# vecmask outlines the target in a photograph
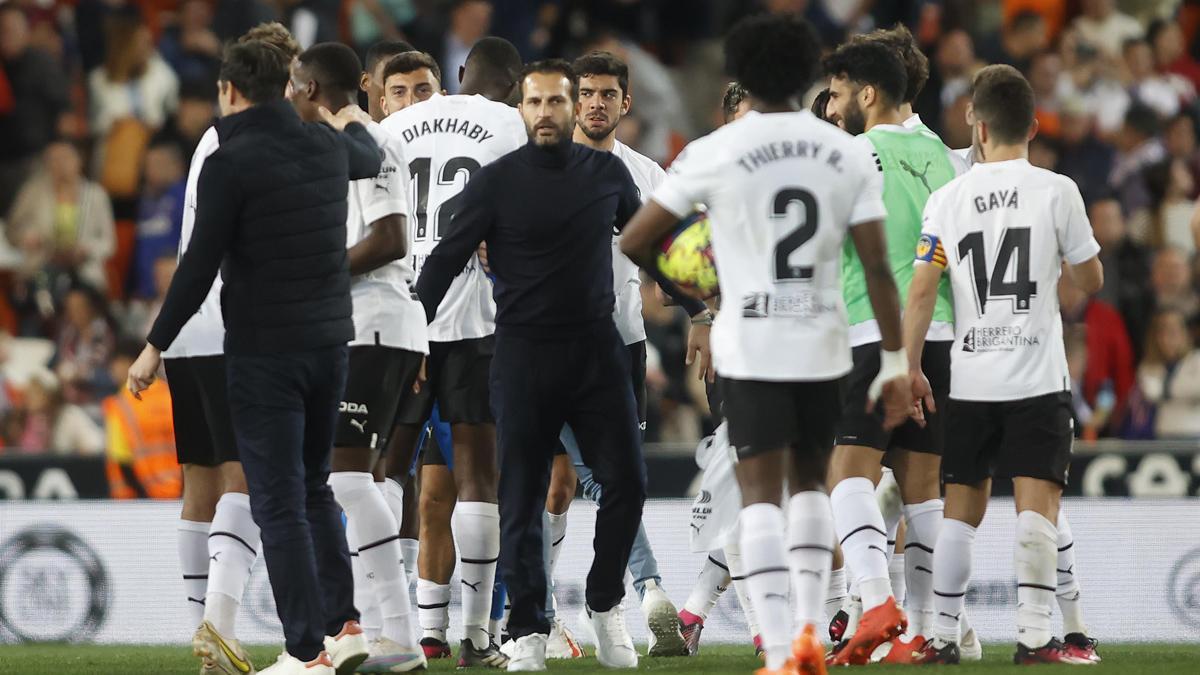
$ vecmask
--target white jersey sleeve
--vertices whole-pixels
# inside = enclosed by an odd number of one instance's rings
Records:
[[[619,251],[620,234],[613,236],[614,321],[625,345],[629,345],[646,340],[646,335],[642,311],[641,285],[639,267]],[[616,141],[612,152],[620,158],[630,172],[643,203],[662,182],[667,174],[656,162]]]
[[[1070,180],[1062,180],[1060,206],[1062,214],[1055,221],[1057,229],[1058,241],[1064,261],[1072,265],[1080,264],[1099,254],[1101,248],[1094,235],[1078,185]]]
[[[183,358],[220,355],[224,352],[224,328],[220,300],[222,276],[218,273],[208,293],[196,314],[187,322],[171,345],[163,354],[163,358]],[[181,227],[181,235],[178,256],[182,257],[188,246],[195,223],[198,194],[197,190],[198,180],[204,163],[219,147],[219,137],[215,127],[210,127],[202,136],[192,156],[185,185],[185,201]]]

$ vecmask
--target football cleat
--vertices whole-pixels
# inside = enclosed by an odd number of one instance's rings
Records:
[[[1098,642],[1096,639],[1089,637],[1082,633],[1071,633],[1064,636],[1063,643],[1066,650],[1074,656],[1098,663],[1102,660],[1097,652]]]
[[[507,668],[507,672],[527,672],[546,671],[546,651],[547,639],[545,635],[537,634],[530,634],[514,640],[510,640],[507,644],[512,646],[512,650]]]
[[[926,641],[913,653],[909,663],[916,664],[959,664],[961,660],[960,650],[957,644],[936,639]]]
[[[594,611],[584,605],[597,638],[596,647],[596,657],[602,666],[609,668],[636,668],[638,664],[638,656],[625,624],[623,607],[619,604],[604,612]]]
[[[448,643],[433,637],[425,637],[420,640],[420,645],[424,653],[427,660],[450,658],[452,654]]]
[[[238,641],[221,636],[209,621],[204,621],[193,635],[193,654],[202,659],[202,673],[214,675],[252,675],[256,670]]]
[[[681,610],[679,614],[679,622],[682,636],[689,656],[694,656],[698,654],[701,634],[703,627],[704,620],[700,617],[685,610]]]
[[[1062,643],[1056,638],[1052,638],[1049,642],[1041,647],[1032,649],[1018,643],[1013,659],[1014,663],[1018,665],[1025,665],[1051,663],[1055,663],[1075,665],[1096,665],[1096,662],[1070,654]]]
[[[646,580],[642,604],[643,612],[646,617],[650,635],[648,644],[647,655],[652,657],[675,656],[684,656],[688,654],[684,638],[681,633],[677,610],[667,595],[655,580]]]
[[[832,643],[837,644],[843,639],[849,622],[849,614],[843,609],[839,609],[830,622],[828,629],[830,639]]]
[[[551,630],[545,645],[545,659],[572,659],[583,658],[585,654],[583,649],[573,634],[559,618],[555,617],[551,625]],[[501,651],[511,658],[511,654],[502,647]]]
[[[800,635],[793,641],[792,650],[794,668],[797,675],[827,675],[824,649],[816,633],[816,627],[812,624],[807,624]]]
[[[919,652],[927,641],[922,635],[912,636],[911,640],[906,642],[902,636],[898,636],[890,641],[890,648],[887,652],[879,661],[880,663],[891,664],[911,664],[916,653]]]
[[[419,647],[405,647],[389,639],[381,637],[371,641],[369,648],[370,655],[358,668],[358,673],[389,673],[408,672],[426,668],[427,662],[423,650]]]
[[[907,620],[903,612],[898,606],[894,598],[889,596],[884,603],[869,610],[864,613],[854,634],[838,652],[831,663],[835,665],[866,665],[875,649],[884,643],[902,634],[907,627]]]
[[[961,661],[968,662],[977,662],[982,660],[983,656],[982,646],[973,627],[963,634],[959,644],[959,648]]]
[[[755,648],[755,656],[760,658],[764,658],[765,652],[762,641],[761,635],[753,635],[752,642]]]
[[[331,657],[326,651],[322,651],[315,659],[306,663],[284,652],[277,658],[276,663],[261,671],[259,675],[332,675],[336,673]]]
[[[458,669],[481,667],[503,669],[507,667],[509,658],[501,652],[496,644],[490,641],[484,649],[477,649],[470,639],[463,639],[460,644],[459,658],[457,664]]]
[[[352,675],[360,664],[364,662],[369,656],[369,646],[362,629],[357,621],[348,621],[343,624],[342,630],[335,636],[326,636],[324,640],[324,647],[338,675]]]
[[[790,659],[782,668],[773,670],[765,667],[756,670],[754,675],[796,675],[797,671],[794,663]]]

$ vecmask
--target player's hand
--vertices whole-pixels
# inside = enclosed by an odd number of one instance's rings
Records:
[[[489,265],[488,258],[487,241],[482,241],[477,250],[477,256],[481,266],[485,274],[491,274],[491,270]]]
[[[424,384],[427,380],[427,373],[426,366],[428,358],[429,357],[423,356],[421,364],[417,375],[412,387],[413,393],[418,394],[420,393]]]
[[[936,406],[930,383],[922,371],[910,371],[910,383],[914,408],[913,417],[921,426],[925,426],[925,412],[936,412]]]
[[[341,132],[348,124],[356,122],[365,125],[372,120],[367,113],[354,104],[349,104],[340,109],[336,116],[323,106],[318,106],[318,112],[324,122]]]
[[[877,404],[881,404],[884,416],[883,426],[886,431],[896,428],[910,418],[913,408],[913,401],[911,393],[911,387],[907,377],[897,377],[883,382],[881,394],[877,399],[869,399],[867,408],[869,412],[873,412]]]
[[[160,351],[149,343],[128,370],[127,387],[136,399],[141,400],[140,392],[145,391],[155,380],[162,360]]]
[[[706,380],[711,383],[715,381],[716,373],[712,366],[712,360],[710,346],[711,326],[700,324],[692,324],[689,332],[685,363],[690,366],[699,359],[699,379]]]

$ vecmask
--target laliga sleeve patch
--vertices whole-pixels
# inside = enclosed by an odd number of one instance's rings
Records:
[[[938,237],[928,234],[922,234],[918,242],[916,252],[916,260],[922,262],[931,263],[942,269],[946,269],[947,261],[943,247]]]

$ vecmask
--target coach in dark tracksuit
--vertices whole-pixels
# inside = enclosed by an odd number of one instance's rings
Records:
[[[586,586],[586,603],[593,612],[606,612],[620,603],[624,593],[623,575],[642,512],[646,482],[628,354],[613,323],[612,236],[641,205],[637,190],[626,168],[615,155],[595,151],[570,142],[574,119],[570,77],[551,68],[548,81],[562,84],[565,113],[541,98],[531,100],[532,89],[525,91],[522,108],[531,143],[478,170],[462,194],[449,231],[425,263],[416,288],[430,321],[452,280],[482,241],[487,241],[489,266],[495,276],[496,338],[490,385],[500,456],[501,570],[512,602],[508,630],[514,639],[551,630],[544,611],[547,583],[543,552],[542,516],[553,454],[564,422],[575,430],[583,457],[602,489],[594,541],[595,555]],[[528,68],[523,86],[534,87]]]
[[[247,480],[253,516],[261,529],[263,552],[290,655],[307,663],[320,655],[325,634],[337,635],[346,621],[356,620],[349,556],[339,510],[326,483],[335,420],[346,377],[348,341],[354,336],[346,246],[347,182],[377,175],[382,155],[364,126],[349,123],[343,134],[324,124],[304,124],[282,95],[289,77],[287,58],[270,46],[252,42],[229,47],[220,75],[222,117],[216,124],[221,146],[205,163],[199,181],[195,229],[148,339],[149,346],[130,371],[130,388],[136,392],[152,381],[159,350],[165,350],[201,304],[218,270],[222,266],[228,392],[234,429]],[[341,127],[350,114],[331,120]]]

